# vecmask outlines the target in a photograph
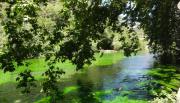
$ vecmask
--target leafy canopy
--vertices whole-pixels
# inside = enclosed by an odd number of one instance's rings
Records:
[[[92,43],[98,40],[103,41],[104,37],[104,32],[107,27],[111,27],[112,31],[119,33],[120,36],[119,41],[123,42],[121,48],[128,57],[132,52],[137,52],[138,48],[138,37],[134,31],[134,27],[137,26],[138,21],[140,23],[139,27],[143,28],[146,34],[149,41],[149,45],[155,53],[165,55],[169,57],[169,54],[177,54],[179,53],[173,45],[178,43],[173,36],[177,34],[176,30],[177,24],[175,21],[177,20],[176,13],[177,9],[175,5],[177,4],[178,0],[153,0],[149,1],[145,0],[77,0],[63,0],[59,3],[61,3],[63,7],[61,11],[53,18],[54,24],[52,30],[49,31],[48,28],[42,25],[38,22],[38,18],[41,16],[39,13],[42,9],[42,7],[53,1],[43,0],[5,0],[0,2],[8,5],[5,10],[6,10],[6,14],[3,21],[3,26],[7,40],[6,46],[7,50],[0,56],[0,65],[4,72],[10,71],[11,72],[15,71],[14,64],[21,65],[26,65],[28,68],[28,63],[21,62],[26,59],[31,58],[37,57],[43,54],[46,58],[46,61],[49,62],[49,69],[43,74],[46,78],[43,84],[43,89],[46,93],[50,94],[51,91],[56,92],[57,90],[56,83],[60,77],[64,72],[53,65],[58,61],[63,61],[69,60],[77,66],[77,70],[83,67],[84,64],[91,64],[91,61],[95,59],[94,56],[94,52],[95,52],[92,48]],[[22,73],[18,79],[19,80],[25,80],[26,82],[30,81],[35,80],[31,74],[27,69],[22,76]],[[129,32],[128,38],[132,42],[130,44],[124,41],[127,36],[123,35],[123,27],[127,27]],[[20,85],[26,89],[29,87],[27,83]],[[48,84],[53,83],[52,86]],[[167,23],[166,25],[163,23]]]

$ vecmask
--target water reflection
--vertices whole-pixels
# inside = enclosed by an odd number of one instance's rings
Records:
[[[73,76],[67,80],[69,81],[63,82],[66,84],[71,83],[71,85],[75,85],[79,86],[79,88],[76,95],[78,95],[82,103],[93,103],[97,100],[95,96],[94,97],[93,92],[98,91],[103,91],[112,90],[112,93],[101,96],[101,99],[105,99],[107,100],[112,99],[119,95],[126,96],[137,99],[148,98],[148,94],[146,89],[140,85],[138,84],[145,81],[147,79],[143,78],[146,74],[149,68],[153,67],[154,59],[153,60],[153,55],[147,54],[144,55],[136,56],[127,58],[123,60],[118,63],[111,66],[98,67],[89,69],[87,72],[80,74],[71,75]],[[86,102],[90,100],[91,98],[92,102]]]

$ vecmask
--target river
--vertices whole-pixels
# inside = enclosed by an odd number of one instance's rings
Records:
[[[139,84],[146,80],[146,78],[142,78],[147,74],[148,69],[152,68],[154,63],[154,60],[153,55],[149,54],[144,54],[142,55],[141,55],[129,57],[119,61],[119,62],[110,66],[94,67],[89,68],[85,73],[78,74],[78,73],[73,75],[69,78],[60,84],[66,87],[71,86],[75,86],[79,87],[78,92],[71,93],[70,92],[68,96],[66,96],[65,102],[70,102],[68,101],[78,96],[82,99],[92,99],[92,97],[90,98],[86,98],[83,96],[91,95],[89,94],[98,91],[111,91],[108,95],[108,93],[102,96],[101,95],[101,99],[106,100],[110,100],[120,95],[124,96],[128,96],[129,98],[144,99],[148,99],[148,95],[147,91]]]
[[[93,103],[93,99],[97,99],[95,95],[99,93],[101,95],[103,91],[107,92],[102,95],[98,97],[102,100],[110,100],[120,95],[130,97],[128,98],[144,99],[148,99],[148,94],[147,92],[140,84],[147,80],[142,78],[142,77],[146,75],[149,68],[152,68],[154,62],[153,55],[149,54],[143,54],[139,55],[125,58],[121,60],[115,64],[108,66],[99,66],[101,67],[92,66],[84,72],[82,73],[76,73],[65,79],[59,83],[59,87],[62,89],[66,89],[70,88],[71,90],[68,91],[61,101],[63,103],[76,103],[71,101],[78,99],[82,102],[85,101],[84,103]],[[16,91],[15,84],[10,83],[10,84],[1,85],[0,94],[0,102],[7,103],[31,103],[38,100],[42,98],[42,95],[37,92],[39,92],[38,90],[29,95],[21,95],[17,89]],[[11,97],[12,100],[9,100],[8,97]],[[5,92],[3,88],[6,88]],[[7,86],[8,86],[9,89],[7,89]]]

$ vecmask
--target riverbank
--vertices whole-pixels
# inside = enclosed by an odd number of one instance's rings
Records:
[[[75,73],[71,75],[70,74],[69,78],[62,78],[59,83],[59,88],[63,91],[64,97],[64,101],[61,100],[62,103],[85,103],[80,101],[92,101],[101,100],[102,102],[109,103],[115,103],[120,100],[123,101],[119,103],[128,103],[126,102],[133,103],[146,102],[146,99],[144,102],[144,94],[142,95],[137,92],[126,92],[129,91],[133,90],[136,86],[138,77],[141,75],[139,73],[145,74],[147,68],[151,68],[152,56],[147,54],[148,55],[140,55],[127,58],[124,58],[123,54],[121,53],[118,54],[116,53],[111,54],[107,53],[109,54],[104,54],[102,58],[98,57],[102,54],[96,54],[96,59],[98,60],[93,62],[93,63],[90,67],[90,69],[85,69],[77,73],[74,68],[64,69],[69,71],[71,70],[75,70],[71,73]],[[20,102],[18,103],[32,103],[39,100],[41,101],[42,98],[45,97],[43,93],[40,92],[41,88],[41,81],[37,81],[38,83],[38,88],[33,88],[32,93],[31,93],[27,95],[23,95],[20,93],[20,89],[16,89],[16,83],[11,82],[7,83],[4,83],[0,85],[0,102],[5,103],[10,103],[13,101],[19,100]],[[98,64],[111,64],[114,63],[116,64],[105,66],[95,66]],[[114,89],[119,87],[120,85],[123,89],[121,91],[117,91]],[[129,97],[128,95],[138,96],[140,98],[126,98]],[[68,67],[69,63],[66,63],[66,66],[64,63],[64,67]],[[37,74],[41,72],[39,68]],[[37,60],[33,62],[37,63],[39,61]],[[97,103],[95,102],[89,102],[92,103]],[[122,95],[126,95],[125,97]],[[78,102],[74,102],[74,100],[76,101]]]
[[[23,66],[19,67],[17,67],[15,72],[11,73],[8,72],[4,74],[3,71],[0,71],[0,102],[5,103],[9,103],[19,101],[19,103],[24,103],[26,100],[26,102],[35,101],[37,100],[42,97],[42,94],[39,92],[40,88],[39,88],[40,83],[38,83],[38,88],[34,89],[33,90],[31,94],[27,95],[22,95],[20,91],[21,91],[20,89],[16,89],[16,82],[15,80],[18,74],[19,73],[24,70],[25,67]],[[96,61],[93,61],[91,65],[89,66],[85,66],[85,68],[92,68],[96,66],[104,66],[111,65],[118,62],[120,60],[124,58],[123,53],[121,52],[117,52],[115,53],[106,53],[101,57],[100,58],[101,54],[100,53],[96,53],[95,55]],[[42,79],[43,77],[40,75],[47,69],[47,65],[43,58],[38,58],[40,59],[30,59],[26,61],[32,64],[29,67],[30,71],[31,69],[33,73],[38,81]],[[70,63],[68,61],[64,63],[57,63],[56,66],[58,66],[66,72],[65,76],[64,74],[61,80],[63,80],[71,75],[78,73],[84,72],[89,69],[80,70],[82,71],[77,71],[75,70],[75,66]],[[35,98],[36,100],[34,100]]]
[[[92,64],[89,66],[86,65],[85,68],[87,68],[95,66],[105,66],[114,64],[125,57],[122,52],[114,52],[112,53],[104,53],[102,57],[101,58],[101,53],[96,53],[95,55],[96,61],[92,61]],[[33,73],[33,74],[36,78],[37,79],[41,79],[43,78],[42,75],[43,72],[48,69],[47,63],[45,62],[44,58],[40,58],[36,59],[30,59],[25,62],[31,63],[30,64],[30,65],[28,69],[30,69]],[[12,73],[8,72],[4,74],[2,70],[0,70],[0,85],[5,83],[12,82],[16,82],[15,79],[17,77],[18,73],[22,72],[26,67],[24,66],[19,66],[21,67],[16,67],[16,71]],[[66,72],[62,77],[62,78],[66,78],[70,75],[75,74],[73,73],[78,73],[83,72],[83,70],[79,71],[77,71],[75,70],[75,66],[73,65],[68,61],[64,62],[66,63],[57,63],[56,66],[61,67],[59,68]]]

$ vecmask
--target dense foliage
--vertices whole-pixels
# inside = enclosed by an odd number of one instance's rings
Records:
[[[95,59],[94,56],[95,51],[93,48],[93,43],[97,43],[98,49],[114,49],[112,44],[113,36],[107,38],[105,31],[107,28],[120,35],[118,40],[121,44],[119,48],[124,51],[125,55],[130,56],[132,52],[136,53],[139,45],[137,33],[135,31],[136,26],[143,28],[147,36],[146,36],[153,53],[157,54],[162,63],[178,63],[179,61],[179,27],[179,19],[177,7],[178,0],[154,0],[150,1],[142,0],[70,0],[60,0],[58,9],[52,9],[49,5],[58,2],[55,0],[51,1],[45,0],[3,0],[0,7],[2,8],[2,4],[7,6],[3,9],[6,13],[0,13],[3,18],[2,23],[5,34],[6,40],[5,46],[2,46],[6,49],[0,54],[0,68],[5,72],[11,72],[15,71],[15,65],[23,65],[27,66],[26,70],[22,73],[21,72],[17,79],[20,83],[17,87],[25,87],[24,92],[30,92],[30,85],[34,86],[35,79],[28,68],[29,64],[28,62],[23,62],[25,59],[37,57],[41,55],[45,56],[48,63],[49,69],[42,74],[45,78],[42,84],[44,92],[50,95],[59,93],[56,83],[60,77],[64,72],[54,65],[56,62],[70,60],[72,64],[76,65],[77,70],[83,68],[84,64],[91,64],[91,61]],[[127,34],[126,36],[124,32],[126,26]],[[52,12],[48,12],[48,10],[52,10]]]
[[[122,8],[114,3],[106,3],[99,1],[73,0],[66,0],[61,2],[62,9],[58,10],[58,12],[51,13],[41,12],[46,6],[49,2],[38,0],[15,0],[11,1],[6,1],[2,3],[7,5],[3,19],[2,23],[5,33],[7,37],[6,49],[0,57],[1,68],[2,68],[4,72],[11,72],[15,71],[15,65],[19,66],[24,65],[26,66],[25,71],[19,74],[17,81],[19,81],[18,88],[24,88],[23,92],[28,93],[30,92],[31,86],[35,86],[35,79],[29,69],[29,63],[23,61],[30,58],[38,57],[43,54],[45,56],[48,63],[49,69],[42,74],[45,78],[42,84],[42,89],[47,95],[51,95],[54,101],[56,98],[56,96],[61,96],[57,94],[61,94],[56,84],[61,75],[65,72],[61,70],[56,65],[55,67],[55,63],[60,61],[63,62],[69,60],[76,65],[78,69],[82,68],[84,64],[91,64],[91,61],[94,60],[94,51],[92,47],[92,43],[103,40],[105,36],[103,35],[106,28],[110,26],[114,32],[118,32],[122,35],[119,40],[122,42],[122,48],[125,52],[126,55],[130,55],[132,52],[136,52],[138,47],[138,38],[133,29],[133,25],[128,25],[129,23],[124,22],[120,24],[118,18],[120,13],[121,13],[127,2],[121,2]],[[123,43],[125,37],[121,32],[123,31],[120,26],[126,26],[127,24],[129,27],[129,32],[133,34],[129,37],[132,42],[132,44]],[[45,22],[49,20],[51,24],[44,24],[47,23],[42,21],[44,16]],[[102,47],[104,44],[99,43],[98,47]],[[51,30],[48,29],[51,28]]]
[[[149,47],[151,48],[152,52],[158,55],[158,57],[162,64],[178,64],[179,62],[179,52],[180,54],[179,47],[179,20],[179,9],[177,8],[178,0],[158,0],[146,1],[138,0],[135,0],[131,1],[133,5],[133,10],[131,11],[130,9],[129,12],[130,18],[134,21],[136,21],[141,22],[140,26],[142,27],[147,35],[147,39],[149,42]]]

